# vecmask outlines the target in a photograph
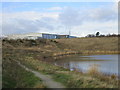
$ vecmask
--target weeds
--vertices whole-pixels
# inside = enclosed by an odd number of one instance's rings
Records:
[[[67,87],[72,88],[114,88],[118,87],[117,84],[116,76],[113,75],[109,77],[109,76],[102,75],[99,71],[98,73],[98,66],[96,65],[90,67],[92,68],[89,69],[87,74],[81,73],[76,69],[75,71],[70,71],[61,67],[55,66],[49,63],[45,62],[46,58],[48,57],[52,57],[53,55],[57,56],[62,55],[75,54],[78,52],[87,53],[85,54],[98,53],[96,54],[103,53],[101,54],[108,53],[116,53],[118,50],[117,45],[119,44],[115,44],[118,42],[117,38],[113,38],[109,39],[105,37],[105,38],[86,38],[66,39],[59,39],[54,41],[46,40],[20,40],[3,40],[3,87],[33,87],[37,88],[44,87],[44,85],[43,85],[41,80],[39,80],[32,74],[26,71],[17,65],[17,63],[13,62],[12,59],[17,60],[19,60],[21,63],[22,64],[29,68],[36,70],[45,74],[48,74],[52,76],[55,80],[65,84]],[[52,59],[54,58],[48,58],[48,60]],[[39,86],[38,82],[41,82],[40,84]],[[29,76],[30,74],[30,78]]]
[[[18,65],[18,63],[17,63],[13,60],[17,60],[22,59],[20,55],[19,58],[17,58],[17,55],[16,55],[13,50],[6,50],[8,51],[4,51],[3,54],[3,62],[2,60],[3,64],[2,62],[3,67],[2,70],[3,68],[2,72],[3,70],[2,75],[2,87],[5,88],[32,88],[37,85],[38,86],[42,88],[43,88],[45,87],[42,82],[38,77],[34,76],[34,74],[30,72],[25,70],[25,69]],[[14,57],[14,53],[15,55]]]
[[[95,64],[93,65],[88,69],[87,73],[91,75],[92,76],[98,76],[96,75],[100,74],[98,67],[98,66],[99,65]]]

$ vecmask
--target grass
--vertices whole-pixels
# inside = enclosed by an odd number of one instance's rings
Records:
[[[84,50],[86,54],[88,52],[91,53],[95,52],[98,53],[109,53],[110,51],[114,53],[113,51],[119,51],[118,48],[119,44],[118,46],[118,37],[101,37],[103,38],[97,37],[93,37],[95,38],[79,38],[65,39],[56,39],[57,42],[60,43],[64,44],[67,48],[67,49],[71,49],[77,51],[83,52],[84,54]]]
[[[52,76],[54,80],[55,80],[62,83],[66,86],[70,88],[116,88],[118,87],[117,83],[120,82],[114,78],[117,78],[113,75],[114,76],[107,76],[103,75],[97,71],[97,67],[91,67],[88,72],[89,73],[82,73],[75,71],[71,71],[62,67],[56,66],[49,63],[47,63],[54,59],[53,57],[57,57],[62,55],[75,54],[78,52],[82,54],[90,54],[94,53],[100,54],[100,53],[104,54],[109,52],[110,53],[118,53],[118,46],[117,41],[118,43],[118,38],[116,37],[111,37],[107,38],[105,37],[103,38],[85,38],[67,39],[47,40],[4,40],[3,43],[3,86],[6,87],[14,87],[12,88],[19,87],[31,87],[35,88],[39,87],[45,87],[42,83],[42,81],[36,77],[31,73],[26,71],[22,68],[17,65],[18,64],[13,61],[16,60],[17,60],[21,62],[21,64],[25,65],[27,67],[43,73],[43,74],[47,74]],[[36,44],[32,45],[33,41]]]
[[[25,70],[25,69],[18,65],[19,64],[14,61],[15,57],[14,59],[9,53],[6,53],[6,56],[4,52],[3,54],[3,68],[2,72],[3,70],[2,75],[2,87],[5,88],[31,88],[40,86],[39,87],[39,88],[43,88],[45,87],[42,82],[41,79],[40,79],[34,75],[34,74],[30,72]]]
[[[69,75],[67,75],[63,73],[56,73],[52,75],[52,76],[55,81],[63,83],[64,85],[68,87],[69,86],[68,81],[73,78]]]
[[[98,71],[98,66],[99,65],[95,64],[93,65],[88,69],[87,73],[91,75],[91,76],[95,76],[100,74],[99,69]]]
[[[18,48],[22,49],[21,48],[31,49],[34,50],[38,50],[45,53],[47,52],[46,56],[47,54],[48,56],[48,52],[52,57],[52,55],[55,56],[63,55],[76,54],[116,54],[120,53],[119,49],[118,47],[120,46],[118,42],[119,38],[120,37],[95,37],[93,38],[79,38],[63,39],[56,39],[52,40],[46,39],[34,40],[6,40],[8,39],[3,40],[3,46],[5,47]]]
[[[89,74],[87,73],[82,73],[75,71],[70,71],[67,69],[65,69],[61,67],[56,66],[46,62],[36,59],[33,56],[35,55],[36,57],[36,54],[41,54],[39,53],[33,54],[29,54],[34,52],[35,51],[27,53],[26,54],[26,50],[21,52],[19,51],[13,50],[12,54],[13,53],[17,55],[14,56],[17,58],[17,56],[20,57],[22,55],[21,59],[19,61],[23,64],[30,68],[38,71],[44,74],[47,74],[52,76],[54,80],[55,80],[62,83],[67,87],[72,88],[116,88],[118,87],[117,84],[118,81],[107,76],[105,76],[95,72],[96,70],[94,70],[94,73],[96,73],[95,77],[93,74],[93,72]]]

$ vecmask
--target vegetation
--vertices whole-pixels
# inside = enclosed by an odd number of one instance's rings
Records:
[[[108,35],[101,34],[98,32],[95,34],[89,34],[85,37],[120,37],[120,34],[106,34]]]
[[[107,38],[105,37],[101,38],[95,37],[97,38],[85,38],[65,39],[60,39],[48,40],[44,39],[36,40],[10,40],[4,39],[3,42],[3,87],[6,88],[10,87],[14,88],[23,87],[36,87],[43,88],[45,87],[40,79],[36,77],[32,73],[27,71],[23,68],[20,67],[15,61],[15,60],[20,62],[27,67],[45,74],[51,75],[53,78],[55,80],[62,83],[68,87],[73,88],[117,88],[119,80],[117,80],[115,75],[109,76],[104,75],[99,72],[98,71],[96,65],[95,68],[91,67],[88,72],[88,73],[77,72],[77,70],[73,71],[71,71],[62,67],[56,66],[49,63],[52,59],[53,61],[55,57],[72,54],[89,54],[98,52],[98,54],[108,52],[118,53],[118,46],[117,41],[118,43],[118,39],[117,37],[113,37]]]
[[[98,65],[95,64],[89,68],[88,73],[89,74],[93,76],[100,74],[98,70]]]
[[[50,56],[68,55],[71,54],[116,54],[120,53],[119,48],[119,42],[118,44],[119,37],[101,37],[103,38],[97,37],[93,37],[95,38],[79,38],[63,39],[57,39],[49,40],[45,39],[33,40],[19,40],[21,39],[15,40],[10,40],[4,39],[3,42],[3,46],[6,47],[17,48],[22,49],[22,48],[31,50],[35,50],[40,51],[48,54],[45,54],[45,57]]]
[[[2,87],[5,88],[33,88],[37,87],[41,88],[45,88],[46,87],[42,84],[42,80],[35,76],[34,75],[34,74],[30,72],[25,70],[25,69],[18,65],[18,64],[15,60],[21,59],[20,58],[21,56],[18,58],[15,57],[11,54],[15,54],[10,50],[6,50],[5,52],[3,49],[3,62],[2,60],[3,65],[2,70],[3,68],[2,72],[3,70],[2,75],[3,73],[2,78],[3,83],[2,81]]]
[[[100,33],[98,31],[96,34],[96,37],[100,35]]]
[[[76,51],[78,51],[84,54],[86,53],[91,54],[97,54],[95,53],[100,54],[107,54],[111,53],[109,54],[114,53],[112,54],[116,53],[120,53],[118,52],[119,50],[119,46],[118,39],[119,41],[118,37],[101,37],[103,38],[97,37],[93,37],[95,38],[79,38],[65,39],[56,39],[57,42],[65,45],[64,46],[64,47],[67,46],[66,48],[69,50]]]
[[[53,78],[54,79],[59,82],[64,83],[65,86],[66,84],[66,87],[75,88],[117,88],[117,83],[119,82],[115,79],[111,78],[111,76],[105,76],[101,74],[95,72],[98,70],[95,71],[94,69],[94,73],[96,73],[96,75],[91,74],[91,72],[89,73],[84,73],[84,74],[80,72],[74,71],[69,71],[68,69],[64,69],[64,68],[53,65],[47,62],[45,62],[35,58],[35,57],[41,53],[37,52],[37,53],[34,51],[30,51],[29,53],[25,53],[29,51],[24,50],[20,51],[16,50],[11,50],[13,51],[6,49],[8,50],[4,50],[6,51],[10,53],[11,53],[12,58],[14,57],[16,58],[21,57],[21,59],[18,59],[21,63],[30,68],[34,70],[36,70],[44,74],[47,74],[52,76]],[[18,74],[18,76],[16,77],[16,74],[15,75],[13,74],[14,76],[8,78],[12,79],[10,81],[9,79],[5,77],[6,80],[3,80],[3,83],[7,82],[7,83],[11,84],[11,83],[15,77],[16,78],[20,78],[18,79],[16,79],[16,82],[13,82],[13,84],[17,84],[18,86],[16,87],[21,87],[21,86],[17,81],[19,80],[23,83],[24,87],[26,87],[23,82],[21,81],[26,81],[27,80],[28,86],[32,87],[30,82],[30,85],[29,82],[29,81],[31,82],[32,81],[28,79],[34,78],[31,80],[33,80],[32,83],[35,81],[39,80],[37,79],[35,79],[34,76],[29,77],[25,75],[23,74],[24,72],[19,70],[18,68],[17,71],[16,71],[14,67],[9,65],[10,64],[6,64],[10,67],[2,70],[5,70],[3,71],[8,70],[8,71],[3,73],[3,76],[8,76],[6,77],[10,76],[8,74],[12,72],[14,73],[19,73]],[[21,79],[20,72],[24,78],[22,80],[20,80]],[[6,84],[3,86],[8,87]],[[17,64],[14,66],[18,66]],[[26,78],[27,77],[27,79],[23,80]],[[4,66],[5,65],[3,61]],[[7,75],[5,74],[8,73]],[[32,85],[34,85],[33,83]],[[13,87],[12,85],[11,87]],[[33,54],[34,53],[36,54]]]

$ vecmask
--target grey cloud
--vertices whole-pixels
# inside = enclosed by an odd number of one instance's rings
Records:
[[[81,23],[81,18],[79,18],[79,12],[77,10],[70,8],[65,9],[59,16],[59,19],[61,22],[62,23],[65,25],[69,26],[80,25]]]
[[[35,28],[34,26],[30,21],[26,20],[21,20],[15,19],[17,20],[11,20],[15,22],[3,23],[3,29],[2,27],[3,33],[4,34],[8,34],[17,33],[21,33],[32,32],[36,30],[36,26]]]
[[[36,32],[41,30],[44,31],[42,30],[44,27],[44,30],[53,30],[54,29],[53,25],[48,24],[51,22],[46,22],[46,21],[41,19],[35,20],[21,19],[12,19],[10,20],[6,21],[8,20],[2,20],[4,21],[2,26],[3,28],[2,29],[2,33],[5,34],[20,33],[21,33]]]
[[[118,15],[113,9],[107,8],[103,7],[105,8],[88,9],[86,10],[71,8],[67,8],[59,15],[59,19],[63,25],[72,26],[76,26],[80,25],[85,22],[90,21],[105,22],[112,20],[117,20],[117,15]]]
[[[102,21],[106,21],[115,20],[117,19],[117,15],[119,15],[112,9],[105,8],[107,9],[103,8],[97,8],[99,9],[91,10],[88,12],[88,16],[90,20]]]
[[[54,29],[54,25],[51,24],[54,22],[55,22],[55,20],[51,18],[45,17],[41,18],[43,19],[37,20],[36,21],[36,25],[39,25],[41,27],[48,28],[46,29],[53,30]]]
[[[96,21],[101,23],[104,22],[114,21],[117,20],[117,15],[118,15],[113,9],[107,8],[105,10],[105,6],[104,8],[88,9],[88,8],[85,10],[78,8],[79,9],[73,8],[67,7],[69,8],[66,8],[60,13],[58,18],[55,18],[46,16],[42,17],[41,18],[41,15],[39,19],[39,14],[37,15],[36,16],[37,12],[36,14],[32,16],[27,18],[25,17],[24,17],[20,19],[19,16],[21,16],[21,12],[18,16],[18,17],[11,18],[11,15],[9,18],[5,19],[3,19],[2,27],[3,33],[3,34],[16,33],[20,33],[35,32],[39,31],[41,32],[45,32],[43,31],[48,32],[46,31],[51,32],[62,32],[59,30],[66,30],[65,27],[65,26],[72,27],[81,26],[81,25],[86,23],[87,22],[91,22],[91,24],[94,20],[96,23]],[[25,16],[29,15],[27,14],[29,13],[25,14]],[[75,30],[77,30],[76,28]],[[34,18],[35,17],[37,18]]]

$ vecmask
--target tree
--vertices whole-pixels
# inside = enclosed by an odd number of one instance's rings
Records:
[[[101,34],[98,32],[97,31],[96,36],[99,36]]]
[[[95,35],[93,34],[89,34],[85,37],[95,37]]]

